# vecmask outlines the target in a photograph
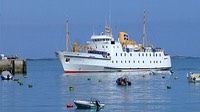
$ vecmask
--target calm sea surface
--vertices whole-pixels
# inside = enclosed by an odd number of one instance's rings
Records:
[[[133,72],[100,73],[91,73],[69,74],[64,74],[60,62],[57,60],[31,60],[27,61],[27,79],[22,75],[15,75],[14,79],[15,78],[20,79],[23,84],[21,87],[16,81],[0,81],[0,112],[69,112],[81,112],[96,111],[94,110],[84,110],[76,109],[76,105],[72,108],[66,108],[66,104],[74,104],[73,101],[75,99],[88,100],[91,98],[95,98],[106,104],[105,108],[101,109],[100,112],[171,112],[200,112],[200,83],[188,83],[186,76],[186,73],[191,72],[200,72],[200,58],[190,58],[186,59],[180,58],[173,58],[172,60],[173,66],[172,70],[175,72],[174,75],[165,74],[161,75],[150,75],[144,72],[137,73]],[[124,87],[117,86],[115,81],[119,77],[124,75],[128,76],[133,85]],[[70,91],[68,87],[74,87],[74,91]],[[31,83],[34,87],[30,88],[27,86]],[[171,89],[167,89],[167,86],[171,86]],[[176,76],[179,79],[175,79]],[[89,77],[92,80],[88,80]]]

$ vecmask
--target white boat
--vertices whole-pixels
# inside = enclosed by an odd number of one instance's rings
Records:
[[[160,48],[156,48],[151,44],[150,44],[146,41],[146,27],[145,20],[146,16],[146,12],[145,10],[144,19],[144,28],[143,33],[142,44],[139,44],[134,41],[130,39],[128,34],[124,32],[119,32],[118,36],[118,40],[115,40],[111,33],[110,27],[108,25],[106,28],[106,34],[92,35],[91,37],[91,41],[87,41],[85,46],[79,44],[75,42],[71,43],[74,47],[72,52],[68,51],[68,47],[67,46],[66,51],[58,51],[55,53],[57,57],[60,61],[63,67],[65,73],[69,73],[90,72],[110,72],[133,71],[143,71],[155,69],[156,70],[169,70],[171,67],[171,57],[167,54],[166,54],[164,50]],[[67,29],[67,42],[68,44],[68,31]],[[67,21],[67,28],[68,30],[68,19]]]
[[[200,82],[200,73],[193,73],[191,72],[187,74],[187,78],[189,82]]]
[[[102,103],[99,102],[101,101],[96,100],[92,101],[94,100],[89,101],[79,100],[74,100],[74,104],[76,105],[78,109],[100,109],[104,107],[106,105]]]
[[[168,75],[173,75],[175,73],[171,70],[160,71],[158,70],[150,70],[149,76],[150,75],[165,75],[163,74]]]
[[[10,80],[14,77],[13,76],[9,71],[2,71],[1,75],[1,79],[4,80]]]

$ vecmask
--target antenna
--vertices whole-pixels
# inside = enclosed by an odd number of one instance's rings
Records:
[[[68,45],[69,37],[68,24],[68,16],[66,19],[66,52],[68,52]]]
[[[111,9],[110,7],[109,16],[109,24],[110,32],[110,36],[112,36],[112,32],[111,25],[112,24],[111,21]]]
[[[146,9],[144,9],[144,19],[143,23],[144,21],[143,26],[144,24],[143,29],[143,33],[142,42],[142,46],[145,47],[146,35]]]
[[[93,26],[93,35],[95,35],[94,30],[94,23]]]
[[[105,23],[105,33],[107,33],[107,31],[106,30],[109,25],[108,26],[106,18],[107,14],[105,17],[104,25]]]
[[[110,25],[106,26],[106,35],[110,37],[111,35],[112,37],[111,30],[111,26],[110,28],[111,24],[110,19],[110,13],[109,16],[109,23],[108,24]]]

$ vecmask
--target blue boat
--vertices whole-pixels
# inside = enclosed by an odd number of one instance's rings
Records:
[[[124,86],[128,86],[129,84],[129,87],[132,83],[128,80],[128,77],[121,77],[117,79],[116,82],[118,85]]]

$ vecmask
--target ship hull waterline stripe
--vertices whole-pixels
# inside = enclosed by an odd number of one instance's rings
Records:
[[[168,68],[164,69],[125,69],[117,70],[119,69],[113,70],[66,70],[63,72],[68,73],[91,73],[94,72],[92,73],[99,72],[144,72],[154,70],[170,70],[170,68],[166,69]]]
[[[115,70],[113,69],[126,70],[144,70],[142,71],[147,70],[145,71],[154,70],[167,70],[171,69],[171,67],[167,67],[153,68],[119,68],[107,67],[103,67],[106,69],[111,69]]]

